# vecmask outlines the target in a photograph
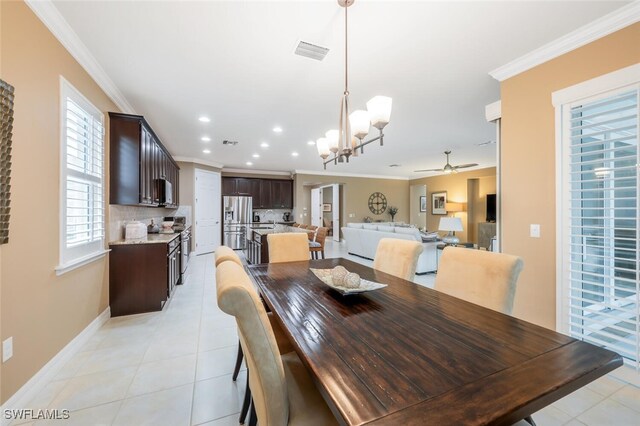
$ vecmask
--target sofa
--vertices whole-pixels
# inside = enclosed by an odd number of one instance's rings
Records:
[[[422,243],[423,247],[423,251],[419,257],[416,271],[417,275],[437,271],[437,241],[429,242],[423,242],[421,232],[416,228],[396,226],[392,223],[348,223],[342,230],[348,253],[354,255],[369,259],[374,259],[379,241],[383,238],[392,238],[408,240],[414,240]]]

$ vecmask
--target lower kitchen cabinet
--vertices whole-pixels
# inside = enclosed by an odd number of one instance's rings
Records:
[[[118,316],[143,313],[147,312],[160,311],[171,296],[175,287],[180,282],[180,240],[177,235],[170,241],[164,242],[128,244],[122,243],[110,245],[109,264],[109,292],[111,316]]]

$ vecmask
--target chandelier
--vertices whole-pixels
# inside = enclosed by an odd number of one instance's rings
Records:
[[[345,86],[340,105],[340,114],[338,130],[330,130],[326,132],[325,137],[318,139],[316,143],[319,155],[322,159],[325,171],[327,163],[349,162],[349,157],[364,153],[364,146],[374,142],[379,141],[382,147],[384,138],[383,129],[389,122],[392,104],[392,98],[384,96],[375,96],[366,103],[367,110],[357,110],[350,114],[349,109],[348,68],[348,7],[352,5],[355,0],[337,0],[339,5],[344,8],[345,14]],[[369,133],[370,125],[378,129],[378,136],[366,141],[362,141]]]

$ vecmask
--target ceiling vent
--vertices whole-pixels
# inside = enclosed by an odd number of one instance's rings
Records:
[[[238,144],[238,141],[223,140],[223,145],[234,146]]]
[[[495,144],[495,141],[491,140],[488,141],[476,144],[476,146],[487,146],[493,144]]]
[[[294,54],[305,57],[320,61],[322,61],[329,52],[329,48],[324,47],[314,44],[300,40],[297,45]]]
[[[401,165],[397,164],[390,164],[389,167],[393,168],[397,167],[401,167]]]

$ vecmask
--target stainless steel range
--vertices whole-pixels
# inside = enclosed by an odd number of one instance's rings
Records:
[[[188,265],[191,248],[191,227],[186,224],[186,217],[165,217],[164,221],[174,221],[173,229],[175,233],[180,233],[180,268],[181,276],[179,284],[183,284],[185,279],[185,275]]]
[[[248,196],[223,196],[224,217],[223,240],[223,244],[235,250],[239,250],[244,249],[246,242],[246,236],[248,228],[251,224],[252,220],[252,197]]]

